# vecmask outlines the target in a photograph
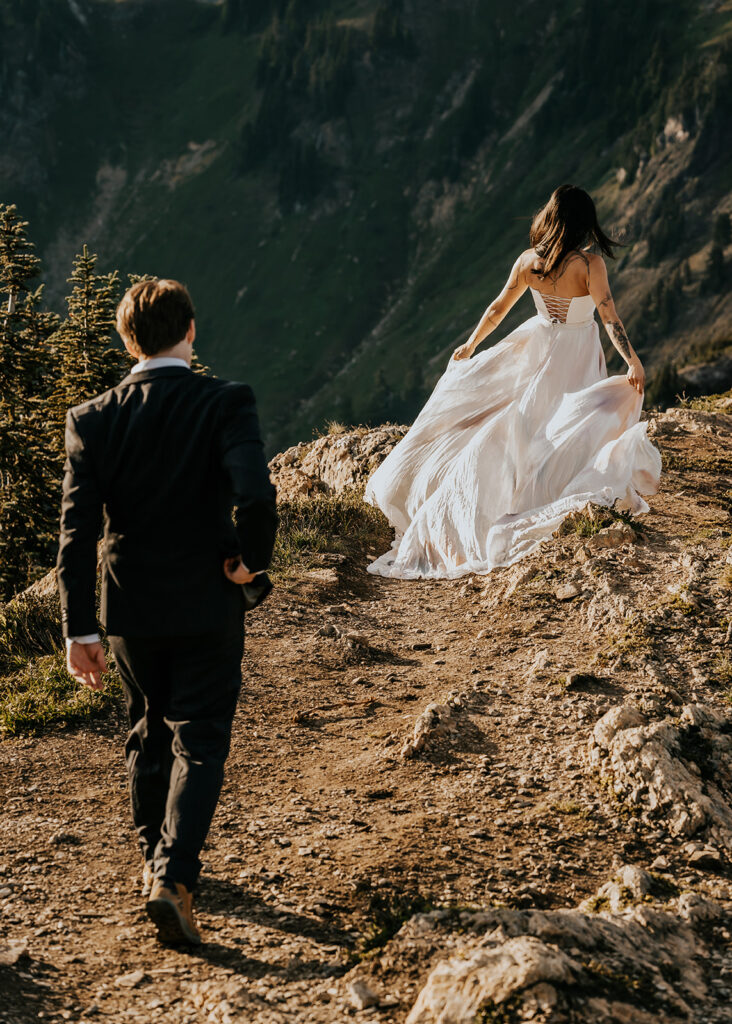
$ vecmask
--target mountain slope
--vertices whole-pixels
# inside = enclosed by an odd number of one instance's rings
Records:
[[[244,678],[222,797],[206,847],[196,907],[207,944],[196,956],[157,945],[139,893],[141,864],[130,822],[122,750],[124,732],[122,700],[109,717],[0,742],[0,891],[4,931],[0,944],[0,980],[8,1024],[50,1019],[280,1024],[376,1019],[393,1024],[434,1024],[434,1020],[726,1024],[729,1020],[732,827],[732,658],[730,517],[732,393],[707,410],[681,409],[655,417],[650,426],[665,459],[664,487],[633,525],[596,531],[602,523],[581,515],[532,555],[510,568],[453,581],[390,581],[364,572],[373,544],[387,546],[386,536],[365,536],[352,499],[305,499],[299,508],[284,503],[282,532],[299,551],[294,564],[279,569],[273,595],[248,618]],[[58,643],[58,622],[47,636],[51,573],[43,605],[36,598],[21,621],[37,646]],[[321,482],[335,486],[342,436],[309,449],[320,456]],[[351,984],[366,981],[380,1007],[357,1016]],[[361,476],[374,450],[363,438]],[[19,704],[25,679],[2,702]],[[27,954],[12,966],[10,942]]]
[[[210,4],[46,0],[39,8],[58,35],[38,29],[39,20],[2,36],[2,120],[11,142],[0,163],[0,199],[19,202],[45,258],[49,298],[58,303],[73,252],[87,240],[107,267],[177,276],[189,283],[198,306],[200,356],[219,373],[248,379],[256,389],[271,448],[298,440],[329,417],[353,422],[411,418],[424,400],[453,346],[469,332],[526,242],[530,217],[557,184],[571,179],[595,194],[604,222],[629,241],[611,272],[621,313],[652,370],[670,358],[704,360],[729,343],[730,300],[725,291],[725,239],[710,259],[716,221],[732,209],[729,150],[723,132],[730,110],[730,4],[620,0],[609,9],[584,0],[562,0],[548,12],[534,0],[443,3],[345,0]],[[531,314],[525,299],[497,334]],[[46,69],[29,85],[29,67]],[[0,19],[14,7],[4,0]]]

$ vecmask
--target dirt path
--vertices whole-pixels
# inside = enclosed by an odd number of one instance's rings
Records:
[[[249,622],[244,682],[223,797],[205,854],[197,912],[208,943],[196,953],[165,950],[156,944],[137,892],[140,866],[130,828],[120,736],[110,726],[1,743],[0,903],[3,938],[28,940],[28,954],[12,967],[0,967],[0,1021],[11,1024],[35,1021],[330,1022],[366,1018],[403,1022],[433,961],[423,951],[391,957],[388,939],[410,913],[431,905],[565,908],[594,893],[620,859],[648,867],[663,854],[689,886],[720,898],[729,892],[727,870],[693,871],[663,823],[654,831],[611,802],[586,767],[584,752],[594,721],[627,695],[666,706],[693,699],[724,706],[718,668],[725,640],[723,571],[731,534],[729,436],[697,427],[661,436],[668,472],[643,526],[644,540],[576,560],[582,537],[562,536],[519,568],[456,582],[397,583],[369,577],[359,566],[325,554],[321,566],[287,582]],[[399,756],[418,716],[430,702],[441,703],[457,696],[442,733],[411,760]],[[355,977],[366,977],[382,998],[379,1008],[355,1009],[347,985]],[[699,566],[699,603],[684,590],[686,559]],[[574,584],[576,597],[560,601],[558,588]],[[652,609],[642,623],[627,611]]]

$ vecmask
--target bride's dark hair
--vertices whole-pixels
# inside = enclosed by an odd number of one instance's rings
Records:
[[[607,236],[599,225],[594,202],[588,193],[579,187],[569,184],[564,184],[555,189],[546,205],[535,214],[530,229],[530,243],[543,262],[543,269],[531,271],[543,278],[554,270],[571,250],[581,248],[593,241],[606,256],[614,258],[613,247],[624,244]]]

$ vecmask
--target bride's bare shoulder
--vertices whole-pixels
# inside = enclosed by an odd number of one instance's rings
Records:
[[[539,273],[543,272],[544,262],[543,258],[539,256],[534,248],[525,249],[519,256],[522,273],[531,273],[529,272]]]
[[[584,257],[589,273],[594,276],[603,274],[607,276],[607,267],[603,255],[600,253],[583,250],[581,255]]]

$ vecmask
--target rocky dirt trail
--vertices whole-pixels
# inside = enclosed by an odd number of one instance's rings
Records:
[[[0,743],[3,812],[0,824],[0,1021],[15,1024],[33,1021],[300,1022],[376,1020],[414,1024],[513,1021],[729,1022],[732,1002],[732,705],[732,516],[732,415],[679,410],[657,417],[652,426],[664,456],[663,489],[634,530],[619,520],[590,537],[567,532],[512,569],[453,582],[395,583],[366,575],[367,552],[357,561],[325,552],[316,567],[292,575],[249,620],[244,682],[224,792],[207,848],[197,907],[207,944],[193,953],[159,947],[138,896],[140,867],[129,823],[119,723]]]

